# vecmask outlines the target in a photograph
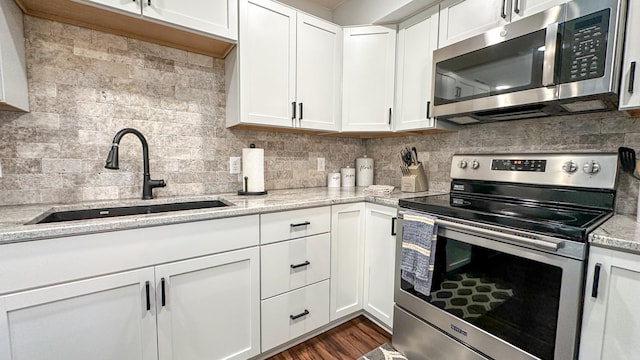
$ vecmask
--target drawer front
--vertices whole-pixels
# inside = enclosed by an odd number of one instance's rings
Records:
[[[296,290],[262,301],[261,313],[262,317],[261,327],[262,341],[262,352],[266,351],[327,324],[329,320],[329,279],[324,281]]]
[[[330,231],[330,224],[331,212],[330,207],[321,207],[315,208],[288,211],[261,215],[261,244],[265,244],[270,243],[324,233]]]
[[[330,233],[317,235],[268,245],[261,247],[261,298],[264,299],[330,278]]]

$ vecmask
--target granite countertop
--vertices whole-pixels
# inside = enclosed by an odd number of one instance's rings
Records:
[[[240,196],[235,193],[186,197],[169,197],[150,200],[119,200],[57,205],[53,204],[9,206],[0,206],[0,245],[10,243],[76,235],[172,224],[254,214],[364,201],[390,206],[397,206],[399,199],[420,196],[443,194],[439,192],[403,193],[397,189],[389,196],[372,196],[364,194],[364,188],[333,188],[320,187],[312,188],[281,190],[269,190],[267,195],[259,196]],[[144,205],[207,200],[221,200],[234,205],[222,208],[190,210],[151,214],[147,214],[43,224],[25,224],[47,212],[88,209],[93,208]]]
[[[640,223],[636,222],[636,218],[624,215],[615,215],[590,234],[589,239],[591,245],[605,247],[617,250],[640,254]]]

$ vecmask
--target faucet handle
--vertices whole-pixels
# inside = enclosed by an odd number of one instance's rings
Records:
[[[166,181],[165,183],[164,179],[160,179],[162,180],[149,180],[149,186],[152,188],[161,187],[165,187],[166,185]]]

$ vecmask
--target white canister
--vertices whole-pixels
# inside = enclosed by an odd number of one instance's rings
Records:
[[[355,185],[356,173],[355,168],[354,168],[347,167],[340,170],[341,174],[341,183],[342,187],[354,187]]]
[[[374,173],[374,160],[365,156],[356,159],[356,182],[357,186],[368,186],[373,185]]]
[[[332,188],[339,188],[341,185],[341,173],[337,172],[332,172],[327,174],[327,187]]]

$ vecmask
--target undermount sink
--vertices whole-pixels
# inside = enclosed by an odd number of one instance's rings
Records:
[[[189,210],[213,208],[218,208],[230,206],[230,204],[219,200],[210,200],[206,201],[183,202],[175,203],[160,204],[118,207],[113,207],[89,209],[53,212],[42,218],[36,218],[28,224],[36,224],[60,222],[79,220],[95,219],[124,216]]]

